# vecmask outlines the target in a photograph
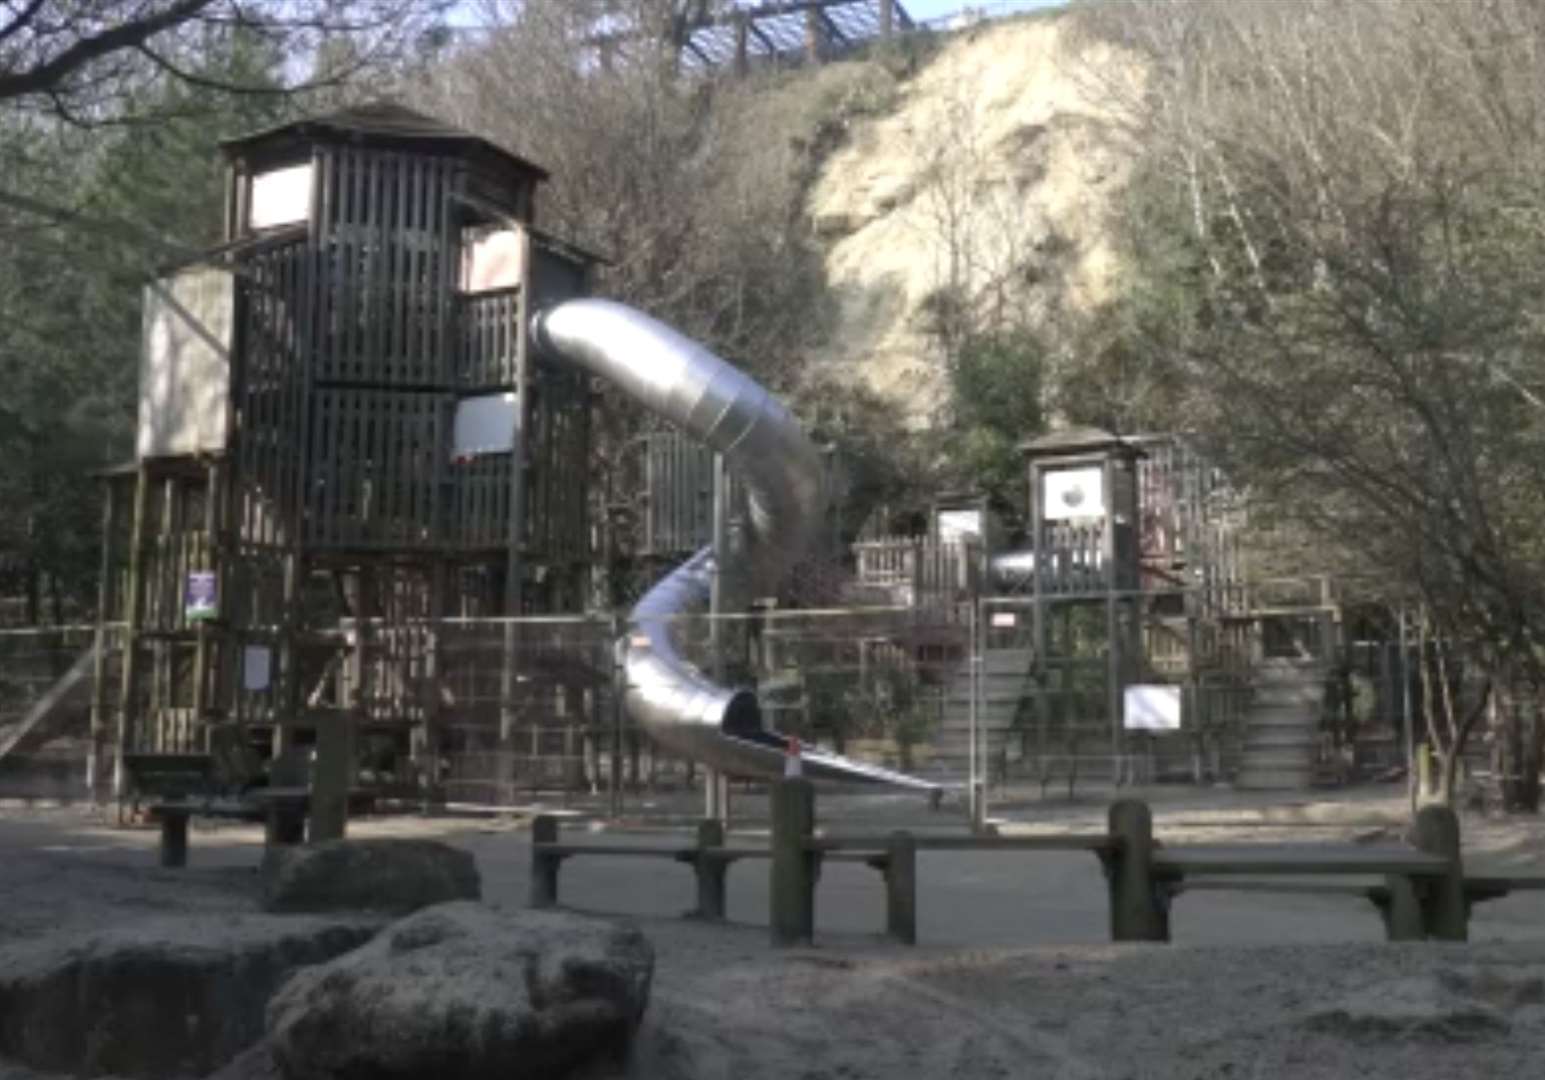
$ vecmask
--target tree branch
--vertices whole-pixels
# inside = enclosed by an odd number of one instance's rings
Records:
[[[217,0],[179,0],[161,12],[130,21],[78,40],[57,55],[18,72],[0,75],[0,101],[52,91],[76,72],[95,61],[117,52],[137,47],[156,35],[190,20]]]
[[[17,14],[11,22],[0,28],[0,44],[19,32],[32,22],[47,0],[31,0],[30,4]]]

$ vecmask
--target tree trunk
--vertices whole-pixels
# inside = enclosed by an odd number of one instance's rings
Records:
[[[1496,733],[1500,752],[1499,794],[1504,813],[1539,813],[1541,799],[1540,775],[1545,726],[1541,724],[1539,690],[1531,680],[1514,678],[1499,695],[1497,714],[1503,730]]]

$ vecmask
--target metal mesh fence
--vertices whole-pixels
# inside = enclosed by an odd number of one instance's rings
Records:
[[[1248,764],[1262,701],[1273,691],[1261,667],[1286,656],[1303,665],[1294,749],[1307,769],[1351,761],[1397,764],[1403,700],[1401,654],[1391,642],[1342,642],[1315,596],[1282,595],[1276,615],[1264,620],[1192,617],[1184,589],[1167,598],[1146,594],[1117,616],[1130,655],[1112,670],[1106,604],[1053,604],[1037,614],[1032,597],[955,598],[919,605],[780,610],[675,619],[671,631],[682,654],[717,682],[756,689],[767,723],[810,744],[949,784],[981,780],[992,788],[1062,796],[1119,782],[1234,780]],[[302,665],[301,727],[327,713],[355,724],[360,783],[385,792],[416,792],[431,776],[449,802],[512,806],[542,797],[622,806],[698,784],[702,768],[656,749],[627,714],[617,643],[626,626],[619,617],[579,616],[351,624],[338,629],[331,663]],[[123,684],[121,627],[107,627],[104,655],[93,655],[94,627],[0,631],[0,787],[25,771],[77,785],[83,774],[93,701],[101,708],[104,746],[114,746]],[[211,690],[201,721],[175,692],[162,695],[168,709],[188,712],[187,731],[152,716],[156,640],[143,640],[139,733],[180,731],[178,746],[129,748],[213,753],[215,731],[235,727],[250,735],[272,718],[266,711],[237,722],[241,696]],[[1178,730],[1128,730],[1112,680],[1174,688],[1181,718]],[[214,680],[227,688],[242,686],[244,673]],[[53,695],[42,723],[37,710]]]
[[[64,797],[81,792],[90,724],[91,695],[97,675],[94,647],[96,628],[88,626],[0,629],[0,796]]]

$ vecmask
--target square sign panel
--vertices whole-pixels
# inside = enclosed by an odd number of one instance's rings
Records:
[[[965,540],[980,540],[982,536],[981,510],[941,510],[938,514],[938,527],[939,539],[943,542],[959,542]]]
[[[1049,471],[1043,474],[1042,520],[1061,520],[1103,516],[1105,512],[1103,493],[1103,469],[1100,465],[1087,467]]]
[[[1181,729],[1181,686],[1150,684],[1134,684],[1124,688],[1124,729],[1131,731],[1177,731]]]
[[[516,394],[509,392],[461,399],[457,404],[453,426],[453,460],[463,460],[484,454],[510,452],[513,448],[516,429]]]

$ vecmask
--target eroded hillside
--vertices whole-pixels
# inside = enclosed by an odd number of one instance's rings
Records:
[[[948,397],[935,327],[941,302],[952,295],[978,325],[1037,328],[1064,311],[1086,310],[1108,291],[1113,255],[1103,217],[1122,186],[1127,161],[1115,123],[1116,109],[1141,79],[1132,60],[1076,31],[1072,19],[1062,15],[991,23],[948,39],[914,76],[899,83],[893,109],[883,115],[852,118],[845,143],[826,159],[808,195],[807,210],[824,247],[828,278],[839,312],[830,340],[817,354],[816,372],[862,383],[904,411],[910,426],[926,426]]]

